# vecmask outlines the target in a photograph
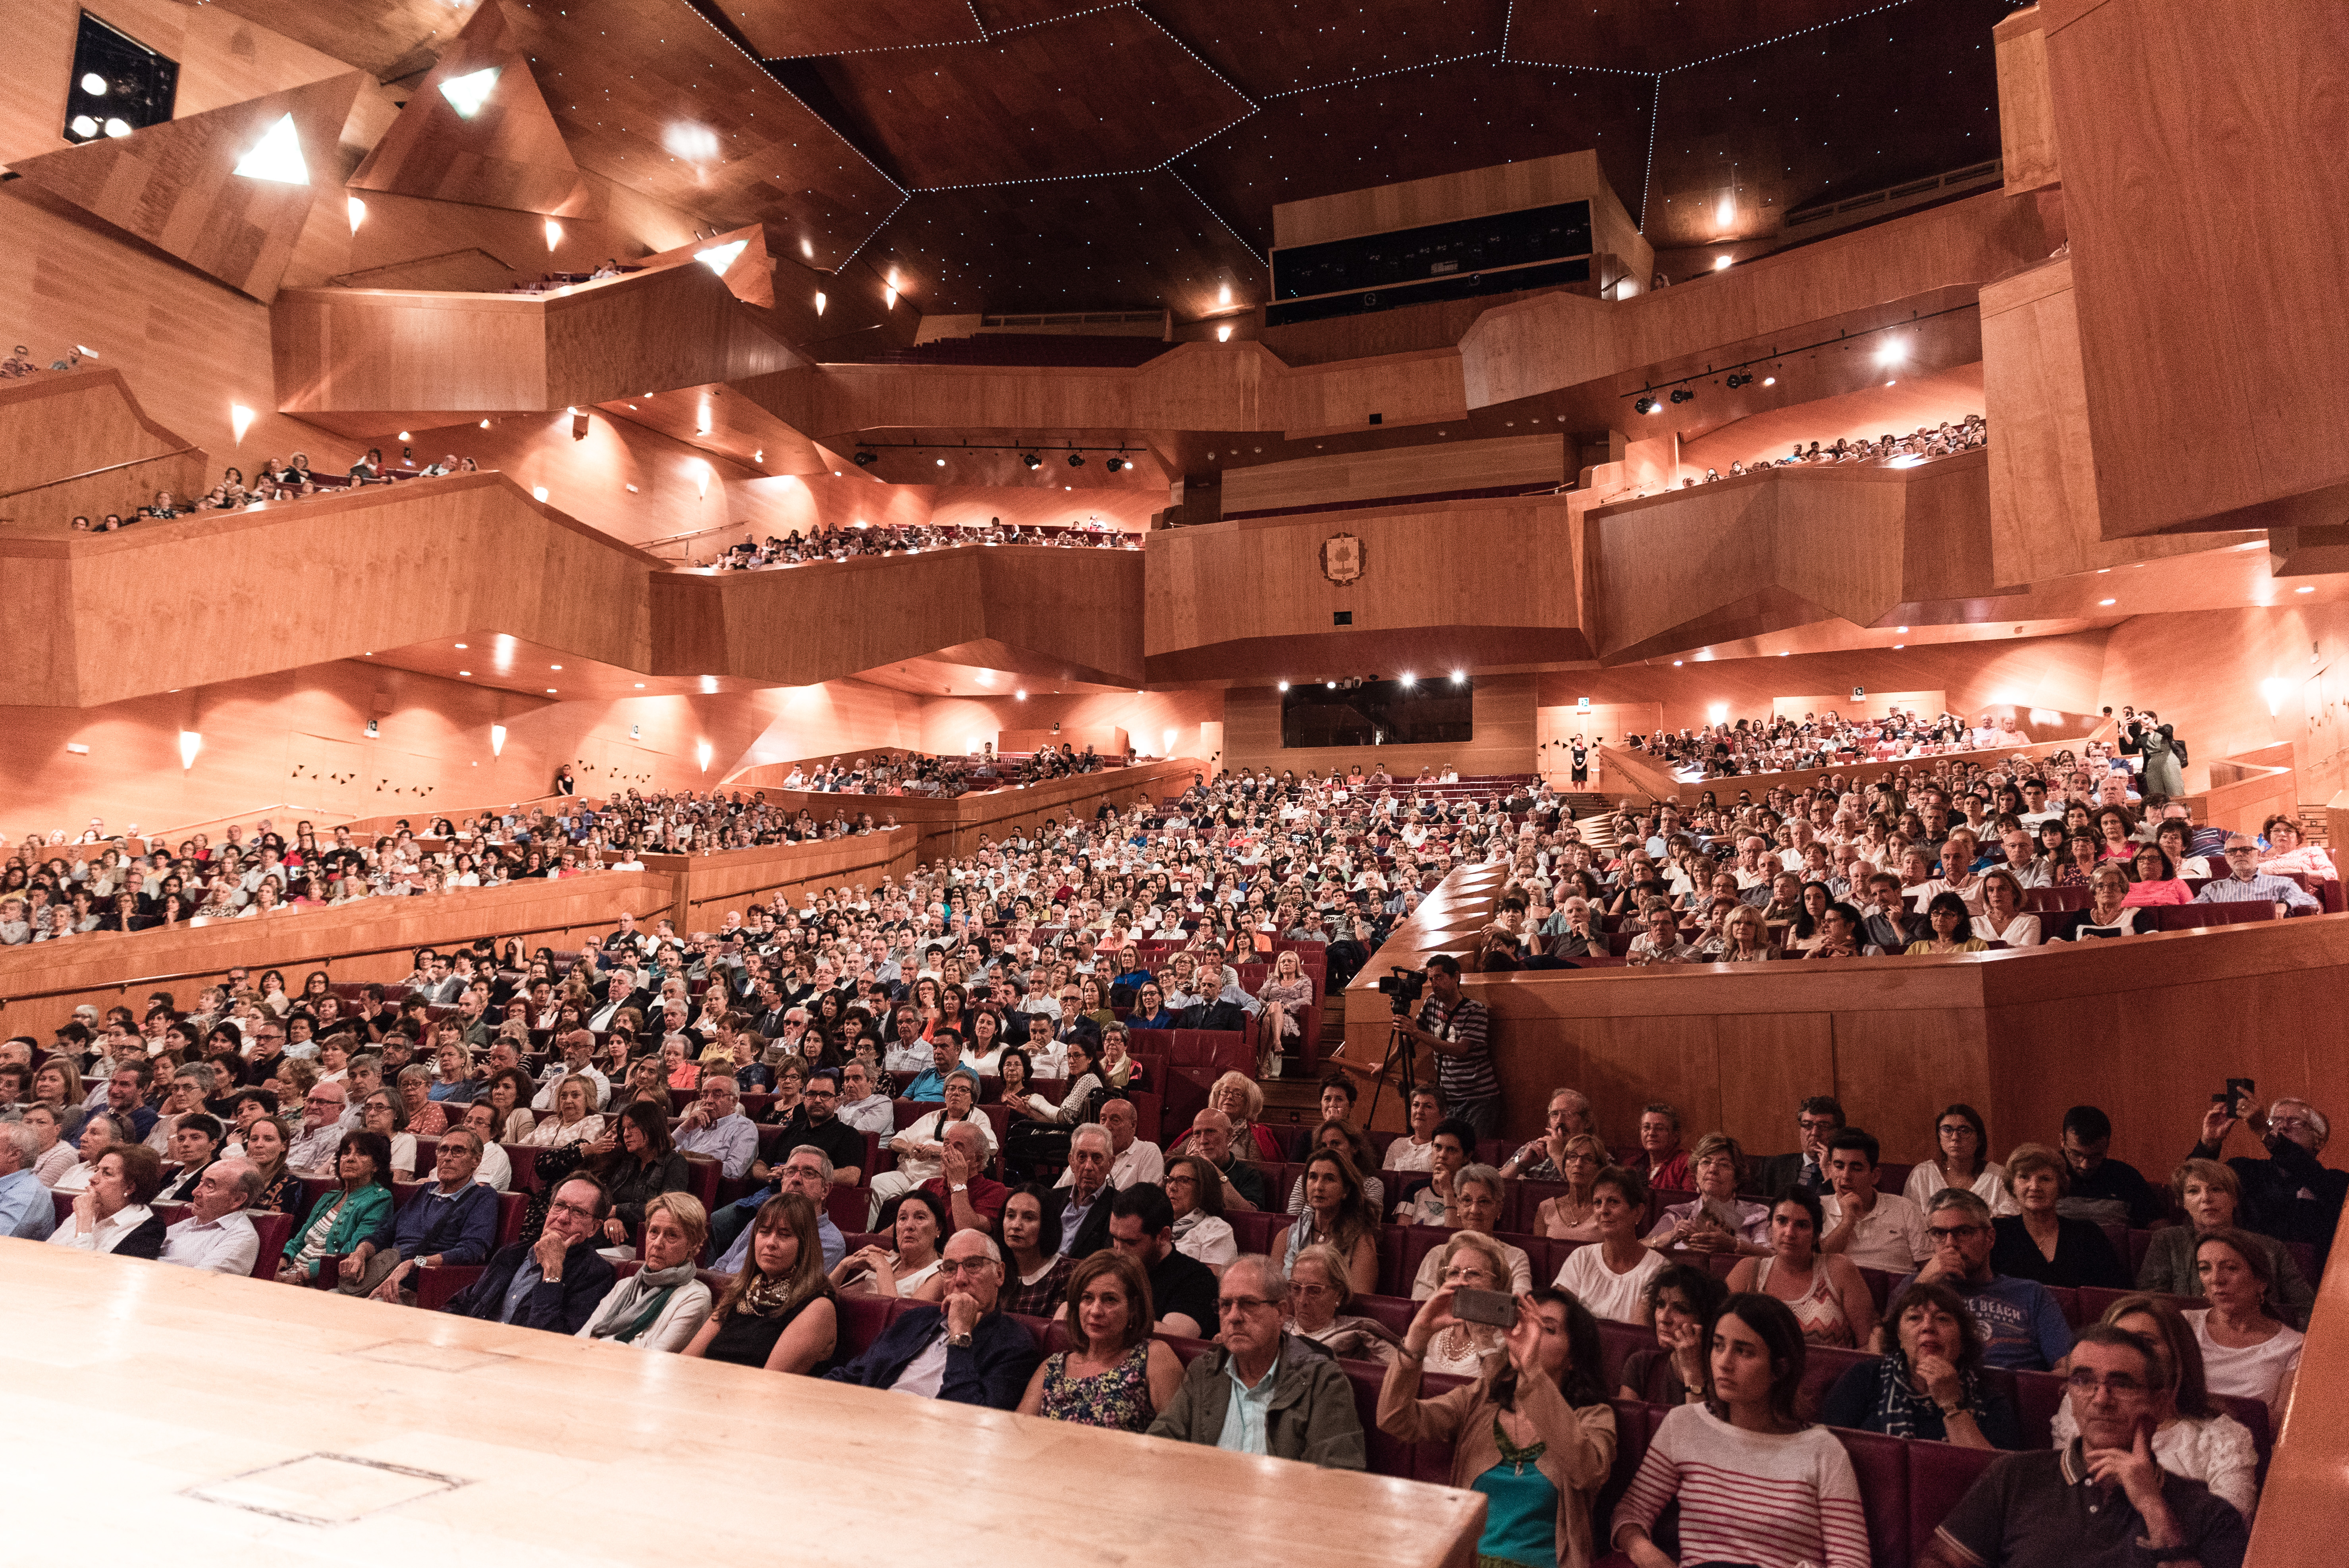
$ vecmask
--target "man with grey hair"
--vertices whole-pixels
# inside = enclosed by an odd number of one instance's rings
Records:
[[[2294,913],[2322,913],[2322,903],[2292,879],[2263,872],[2259,868],[2260,849],[2256,839],[2240,832],[2230,835],[2223,849],[2228,874],[2209,880],[2195,897],[2197,903],[2251,903],[2269,902],[2277,905],[2280,918]]]
[[[940,1175],[922,1183],[919,1189],[937,1198],[948,1212],[951,1233],[973,1228],[993,1236],[1009,1190],[984,1174],[988,1154],[986,1131],[966,1121],[947,1129]]]
[[[251,1275],[256,1264],[260,1243],[254,1225],[245,1211],[263,1185],[263,1174],[257,1163],[241,1156],[213,1161],[197,1182],[191,1201],[191,1215],[169,1227],[159,1262],[196,1270],[235,1275]]]
[[[348,1096],[341,1082],[322,1081],[313,1085],[306,1096],[302,1129],[290,1146],[286,1157],[286,1166],[302,1176],[330,1175],[345,1129],[341,1125]]]
[[[977,1104],[979,1085],[977,1074],[959,1067],[946,1076],[942,1105],[895,1133],[888,1146],[896,1160],[896,1170],[876,1173],[871,1182],[872,1202],[868,1224],[876,1224],[880,1209],[891,1199],[943,1175],[947,1130],[959,1123],[971,1123],[985,1132],[990,1159],[996,1148],[992,1124]]]
[[[795,1192],[808,1199],[816,1212],[818,1238],[827,1270],[836,1265],[845,1253],[844,1239],[825,1209],[833,1187],[834,1167],[823,1150],[810,1143],[794,1147],[773,1173],[776,1195]],[[713,1254],[719,1257],[713,1273],[737,1274],[747,1261],[754,1225],[744,1220],[730,1245],[721,1238],[712,1240]]]
[[[2287,1243],[2306,1242],[2314,1249],[2320,1276],[2349,1193],[2349,1173],[2323,1166],[2319,1159],[2329,1140],[2329,1119],[2308,1100],[2285,1096],[2275,1100],[2264,1114],[2252,1107],[2245,1125],[2262,1143],[2269,1158],[2238,1157],[2223,1161],[2241,1185],[2238,1225]],[[2199,1141],[2188,1157],[2220,1161],[2221,1148],[2236,1123],[2237,1105],[2213,1105],[2206,1114]]]
[[[1221,1342],[1191,1361],[1176,1393],[1149,1428],[1150,1436],[1356,1470],[1366,1469],[1366,1444],[1348,1378],[1323,1346],[1285,1331],[1283,1323],[1288,1284],[1270,1258],[1244,1253],[1224,1271],[1216,1297]]]
[[[1558,1087],[1549,1096],[1546,1134],[1523,1145],[1500,1169],[1502,1178],[1564,1181],[1562,1168],[1567,1140],[1582,1133],[1597,1134],[1596,1119],[1588,1098],[1570,1087]]]
[[[697,1097],[675,1130],[674,1144],[678,1152],[705,1154],[719,1161],[723,1177],[730,1181],[746,1174],[758,1150],[758,1133],[755,1125],[739,1112],[739,1088],[730,1074],[721,1071],[705,1074]]]
[[[1113,1155],[1113,1139],[1105,1127],[1091,1122],[1081,1125],[1071,1135],[1066,1176],[1070,1193],[1061,1219],[1061,1253],[1079,1260],[1106,1246],[1110,1201],[1117,1191],[1108,1180]]]
[[[33,1168],[42,1152],[40,1133],[22,1121],[0,1123],[0,1236],[38,1241],[47,1241],[56,1225],[55,1207],[49,1191]]]
[[[908,1395],[1009,1410],[1017,1408],[1041,1355],[1028,1330],[998,1310],[1004,1268],[994,1239],[976,1230],[961,1230],[946,1242],[937,1273],[947,1284],[942,1304],[910,1303],[903,1306],[880,1336],[859,1356],[827,1374],[828,1378]]]
[[[2073,1344],[2072,1329],[2050,1290],[2035,1281],[1994,1274],[1989,1260],[1995,1236],[1989,1204],[1970,1191],[1948,1187],[1934,1195],[1926,1212],[1925,1233],[1933,1251],[1918,1271],[1894,1286],[1876,1339],[1879,1354],[1890,1338],[1886,1326],[1899,1323],[1901,1294],[1910,1283],[1935,1281],[1956,1292],[1966,1303],[1982,1334],[1984,1365],[2013,1370],[2050,1371],[2068,1355]]]

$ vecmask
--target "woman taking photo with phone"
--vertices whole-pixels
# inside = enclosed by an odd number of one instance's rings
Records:
[[[1617,1447],[1614,1414],[1599,1379],[1600,1340],[1597,1321],[1573,1298],[1547,1285],[1514,1298],[1514,1323],[1504,1331],[1505,1356],[1494,1358],[1475,1382],[1430,1399],[1419,1398],[1424,1356],[1433,1336],[1452,1326],[1454,1290],[1448,1284],[1424,1304],[1385,1377],[1376,1418],[1381,1430],[1403,1441],[1453,1443],[1452,1485],[1483,1494],[1488,1510],[1476,1553],[1480,1563],[1585,1568],[1595,1560],[1591,1509],[1610,1471]]]

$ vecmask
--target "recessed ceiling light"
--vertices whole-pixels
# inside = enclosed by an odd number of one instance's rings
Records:
[[[468,670],[460,670],[459,675],[463,677],[471,677],[471,672]]]
[[[545,688],[547,695],[556,695],[556,688]]]
[[[460,650],[465,650],[469,647],[468,644],[460,642],[453,645],[456,649]]]
[[[563,667],[560,664],[550,665],[550,670],[557,672],[561,671]]]
[[[2116,603],[2116,599],[2107,597],[2099,601],[2100,605],[2105,606],[2114,606]]]
[[[646,683],[638,682],[640,683],[634,683],[636,689],[644,689]]]
[[[2312,593],[2315,591],[2313,585],[2306,585],[2296,588],[2294,592],[2298,593]]]

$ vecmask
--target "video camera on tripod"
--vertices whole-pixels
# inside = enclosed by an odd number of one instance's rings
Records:
[[[1407,1015],[1424,992],[1428,977],[1425,969],[1415,970],[1401,966],[1390,966],[1390,975],[1376,981],[1376,988],[1388,998],[1392,1012],[1397,1015]]]

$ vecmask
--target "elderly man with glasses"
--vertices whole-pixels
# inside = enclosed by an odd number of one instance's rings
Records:
[[[564,1180],[552,1195],[543,1232],[534,1243],[513,1243],[492,1254],[483,1274],[443,1308],[459,1315],[575,1336],[616,1282],[616,1272],[599,1252],[603,1222],[611,1211],[608,1194],[600,1180],[581,1172]]]
[[[2241,1190],[2237,1224],[2283,1242],[2305,1242],[2314,1249],[2318,1264],[2313,1278],[2321,1276],[2349,1193],[2349,1172],[2323,1166],[2320,1156],[2329,1140],[2329,1120],[2323,1111],[2305,1099],[2287,1097],[2276,1099],[2264,1114],[2253,1107],[2244,1123],[2265,1148],[2268,1158],[2236,1157],[2223,1161],[2236,1175]],[[2237,1123],[2236,1105],[2215,1104],[2206,1112],[2199,1141],[2187,1158],[2218,1161],[2225,1140]]]
[[[1927,1212],[1925,1233],[1933,1253],[1915,1274],[1894,1285],[1882,1325],[1898,1324],[1902,1293],[1911,1282],[1938,1281],[1963,1298],[1982,1334],[1984,1365],[2013,1370],[2051,1371],[2073,1348],[2073,1333],[2060,1306],[2047,1288],[2034,1281],[1994,1274],[1988,1262],[1996,1237],[1989,1205],[1971,1191],[1951,1188],[1936,1193]],[[1880,1354],[1888,1329],[1879,1326],[1875,1349]]]
[[[2322,904],[2292,878],[2268,874],[2259,870],[2260,851],[2255,839],[2240,833],[2230,836],[2225,847],[2228,875],[2207,882],[2194,900],[2199,903],[2220,903],[2271,902],[2279,905],[2280,918],[2294,913],[2321,913]]]
[[[1029,1331],[997,1310],[1004,1269],[995,1240],[977,1230],[962,1230],[947,1242],[937,1273],[947,1289],[942,1304],[913,1303],[903,1306],[882,1335],[857,1357],[827,1374],[829,1378],[925,1398],[1009,1410],[1017,1408],[1041,1355]]]
[[[1365,1440],[1349,1380],[1327,1349],[1284,1329],[1284,1307],[1289,1285],[1269,1258],[1244,1253],[1226,1270],[1219,1283],[1216,1305],[1221,1342],[1190,1362],[1175,1395],[1149,1428],[1151,1436],[1358,1471],[1366,1468]]]
[[[500,1212],[499,1193],[475,1181],[484,1145],[478,1132],[460,1127],[443,1134],[437,1148],[435,1180],[412,1196],[397,1216],[392,1247],[378,1252],[374,1242],[362,1242],[346,1262],[343,1280],[336,1288],[344,1295],[366,1295],[395,1304],[414,1291],[409,1278],[419,1268],[445,1264],[461,1266],[484,1264],[494,1245]]]
[[[259,1166],[249,1159],[232,1157],[215,1161],[203,1171],[193,1190],[190,1216],[169,1226],[159,1259],[163,1264],[233,1275],[251,1274],[258,1259],[260,1240],[246,1209],[263,1187],[263,1175]]]
[[[345,1087],[341,1082],[321,1082],[314,1085],[306,1096],[302,1129],[286,1152],[287,1167],[304,1176],[329,1174],[344,1131],[342,1123],[348,1099]]]

